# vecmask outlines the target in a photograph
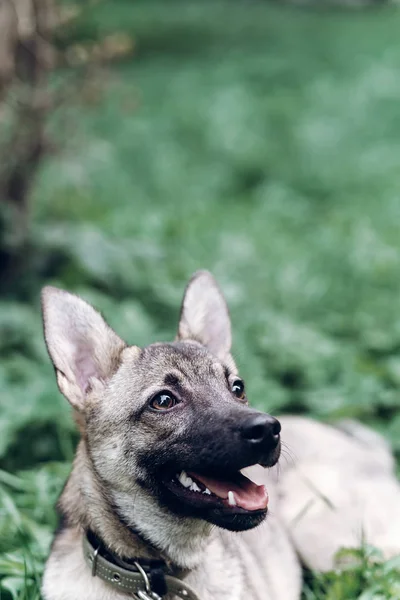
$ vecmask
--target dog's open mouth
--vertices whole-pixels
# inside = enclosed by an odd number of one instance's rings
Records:
[[[266,511],[268,506],[268,494],[265,486],[256,484],[239,472],[228,479],[217,479],[195,473],[189,472],[181,471],[167,484],[170,490],[176,495],[196,506],[206,506],[218,508],[224,508],[234,512],[239,512]]]

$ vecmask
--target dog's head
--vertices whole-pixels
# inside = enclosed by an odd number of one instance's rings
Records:
[[[240,473],[241,469],[258,463],[266,467],[276,464],[280,453],[280,423],[271,416],[249,408],[245,388],[230,354],[231,338],[229,314],[223,297],[213,277],[208,272],[198,272],[189,282],[183,300],[177,340],[171,343],[156,343],[144,348],[126,345],[91,306],[78,297],[48,286],[43,292],[43,307],[46,343],[54,365],[60,390],[80,414],[83,425],[83,436],[94,472],[109,489],[111,498],[125,498],[124,505],[117,508],[127,521],[127,497],[133,505],[138,488],[153,503],[179,516],[195,517],[231,530],[244,530],[254,527],[264,519],[267,511],[268,497],[264,486],[258,486]]]

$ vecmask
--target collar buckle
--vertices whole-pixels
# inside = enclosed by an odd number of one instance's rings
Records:
[[[134,598],[138,600],[163,600],[160,596],[151,590],[150,582],[147,574],[140,564],[136,561],[133,563],[142,577],[145,588],[145,591],[139,590]]]
[[[97,568],[97,561],[100,548],[100,546],[98,546],[94,551],[91,559],[92,565],[92,573],[91,571],[92,577],[94,577],[96,576]]]

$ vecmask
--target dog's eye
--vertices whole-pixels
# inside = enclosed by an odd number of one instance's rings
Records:
[[[232,385],[231,389],[233,393],[236,397],[240,399],[244,399],[245,397],[245,389],[243,381],[242,381],[238,379],[233,382]]]
[[[151,399],[150,403],[151,407],[157,410],[167,410],[173,408],[178,402],[174,395],[167,391],[163,391],[158,393]]]

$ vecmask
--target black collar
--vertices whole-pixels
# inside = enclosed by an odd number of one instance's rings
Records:
[[[171,593],[184,600],[199,600],[194,591],[178,577],[184,572],[173,574],[165,561],[139,558],[135,560],[120,557],[113,553],[96,534],[89,529],[83,537],[83,548],[85,560],[91,570],[93,576],[97,576],[122,592],[138,594],[133,598],[140,598],[144,600],[161,600],[166,594]]]
[[[110,562],[123,567],[132,568],[135,563],[140,563],[144,569],[157,569],[161,568],[167,572],[169,571],[167,564],[164,560],[160,559],[131,558],[123,557],[119,557],[110,550],[105,544],[100,537],[97,536],[92,530],[88,530],[86,534],[89,542],[94,548],[98,548],[98,553]],[[144,542],[145,541],[138,532],[132,530],[132,532]]]

